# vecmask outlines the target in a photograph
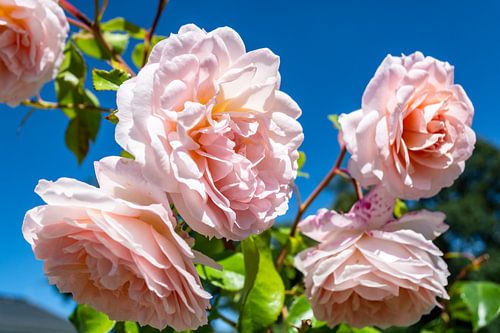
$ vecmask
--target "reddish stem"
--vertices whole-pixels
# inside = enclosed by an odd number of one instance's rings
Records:
[[[148,56],[149,51],[151,47],[153,35],[156,30],[157,27],[161,16],[163,12],[163,11],[168,3],[168,0],[159,0],[157,10],[152,24],[151,27],[146,34],[145,39],[144,46],[144,50],[142,63],[142,67],[146,64]]]
[[[83,13],[77,8],[69,2],[66,0],[59,0],[59,2],[60,6],[76,18],[89,27],[93,24],[91,20]]]

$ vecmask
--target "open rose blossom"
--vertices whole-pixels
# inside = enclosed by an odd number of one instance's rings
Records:
[[[149,325],[161,329],[168,325],[178,330],[195,329],[207,322],[206,310],[210,296],[202,287],[193,263],[195,255],[185,239],[175,232],[176,222],[168,206],[150,203],[164,200],[165,194],[143,180],[138,164],[134,161],[110,157],[96,163],[96,172],[100,189],[72,179],[62,178],[54,182],[42,180],[35,190],[47,204],[28,211],[23,226],[24,237],[30,243],[37,258],[44,261],[44,270],[51,284],[55,284],[61,292],[71,293],[78,303],[87,304],[108,314],[112,319],[137,321],[142,325]]]
[[[116,141],[144,166],[144,176],[167,192],[174,206],[192,229],[206,236],[239,240],[269,228],[276,217],[286,213],[297,169],[298,148],[303,139],[302,128],[296,120],[302,111],[288,95],[280,91],[279,58],[268,49],[263,49],[247,52],[239,35],[227,26],[207,33],[194,25],[181,26],[178,34],[174,34],[154,47],[147,64],[136,77],[125,82],[119,89],[117,99],[119,122],[116,129]]]
[[[0,101],[15,106],[24,100],[38,94],[43,84],[54,78],[63,59],[63,52],[69,28],[64,12],[54,0],[0,0],[0,78]]]
[[[332,327],[343,322],[347,323],[355,327],[374,326],[385,328],[392,326],[408,326],[418,321],[422,315],[429,313],[437,304],[436,297],[447,298],[447,293],[444,287],[447,283],[448,271],[441,252],[431,241],[448,228],[443,222],[445,217],[443,213],[423,211],[409,213],[396,220],[391,216],[395,198],[388,195],[383,188],[379,187],[370,192],[366,198],[356,203],[348,214],[340,214],[324,209],[302,221],[299,226],[304,234],[319,242],[317,246],[303,251],[296,257],[295,265],[305,276],[306,294],[310,300],[315,317],[326,322]]]
[[[386,57],[369,83],[362,98],[362,109],[351,113],[341,115],[339,119],[347,149],[352,155],[349,165],[349,172],[365,186],[381,183],[395,196],[406,199],[418,199],[435,195],[444,187],[451,186],[454,180],[463,172],[465,162],[472,154],[475,142],[475,134],[471,128],[474,108],[461,86],[454,83],[454,68],[449,63],[440,61],[417,52],[409,56],[395,57],[390,55]]]

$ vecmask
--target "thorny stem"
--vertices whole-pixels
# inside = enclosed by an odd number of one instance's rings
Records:
[[[295,236],[297,229],[298,224],[302,217],[305,212],[308,208],[321,192],[330,182],[335,176],[340,173],[340,167],[345,156],[346,152],[346,148],[342,147],[338,157],[335,163],[328,173],[318,185],[304,202],[299,206],[297,214],[291,228],[289,235],[291,237]],[[288,252],[288,246],[284,246],[281,250],[276,260],[276,266],[279,271],[283,264],[285,259]]]
[[[151,47],[153,35],[157,27],[163,11],[167,5],[168,4],[168,0],[159,0],[158,4],[157,11],[150,29],[149,30],[146,34],[144,42],[144,50],[142,62],[142,67],[146,64],[149,51]]]
[[[46,101],[40,99],[35,101],[27,100],[21,103],[22,105],[33,108],[43,110],[69,109],[88,110],[93,110],[105,113],[111,113],[115,111],[114,109],[110,108],[104,108],[88,104],[80,103],[82,104],[62,104],[54,102],[50,102]]]

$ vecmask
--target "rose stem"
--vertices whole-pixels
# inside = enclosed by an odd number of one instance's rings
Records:
[[[318,185],[304,202],[299,206],[297,214],[291,228],[289,235],[292,237],[296,234],[297,226],[303,215],[307,209],[321,192],[339,172],[340,165],[341,165],[346,153],[346,148],[342,147],[338,157],[335,163],[328,173]],[[288,246],[284,246],[278,256],[276,262],[276,266],[279,271],[283,264],[285,259],[288,252]]]
[[[153,35],[158,25],[161,16],[163,11],[167,5],[168,4],[168,0],[159,0],[157,10],[152,24],[151,27],[146,34],[144,41],[144,50],[142,62],[142,68],[146,64],[148,56],[149,51],[151,47]]]

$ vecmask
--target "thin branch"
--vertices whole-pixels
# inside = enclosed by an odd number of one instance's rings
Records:
[[[63,104],[41,100],[35,101],[27,100],[21,103],[24,106],[30,107],[41,110],[48,110],[67,109],[88,110],[92,110],[101,112],[106,113],[111,113],[115,111],[115,109],[108,108],[104,108],[88,104],[80,103],[82,104]]]
[[[142,67],[146,64],[149,51],[151,47],[152,41],[152,39],[157,27],[162,14],[164,10],[168,3],[168,0],[159,0],[157,10],[152,24],[149,30],[146,34],[144,44],[144,50],[142,64],[141,68]]]
[[[59,3],[61,7],[76,18],[81,22],[88,26],[92,26],[92,21],[82,12],[66,0],[59,0]]]
[[[99,0],[94,0],[94,24],[99,24],[99,19],[100,7]]]
[[[293,190],[293,192],[295,196],[298,207],[300,207],[302,204],[301,197],[300,193],[296,184],[294,184],[292,188]]]
[[[486,253],[472,260],[469,264],[462,268],[462,269],[458,274],[455,279],[455,281],[461,280],[467,277],[468,274],[473,271],[478,269],[482,264],[488,260],[489,260],[489,254]]]
[[[334,165],[329,172],[324,178],[317,186],[309,196],[299,208],[298,212],[295,219],[290,232],[290,236],[294,236],[296,232],[297,226],[306,210],[312,203],[326,186],[327,186],[337,173],[337,169],[338,170],[345,156],[347,148],[343,147]]]
[[[226,323],[232,327],[236,329],[238,328],[236,323],[222,314],[223,313],[218,312],[218,319],[220,319],[224,321]]]
[[[68,22],[73,25],[83,30],[91,32],[91,27],[86,25],[86,24],[73,18],[69,17],[67,17]]]
[[[107,1],[104,0],[103,6],[99,9],[99,0],[94,0],[95,10],[94,8],[95,17],[95,21],[93,22],[83,13],[69,2],[68,0],[60,0],[60,4],[66,11],[72,15],[82,23],[81,25],[75,24],[81,28],[88,31],[93,34],[97,42],[101,45],[111,58],[115,62],[120,64],[127,72],[133,76],[135,76],[135,73],[121,56],[120,54],[116,53],[112,47],[104,37],[100,25],[100,16],[104,10],[107,5]]]
[[[17,134],[20,134],[21,130],[28,120],[36,110],[37,109],[32,108],[24,115],[21,121],[18,126],[18,127],[16,131]]]
[[[108,3],[110,1],[106,0],[103,0],[103,3],[100,10],[99,15],[99,19],[101,20],[103,16],[106,9],[107,9]]]
[[[291,228],[289,235],[291,237],[295,236],[297,229],[298,224],[300,221],[303,215],[308,208],[321,192],[330,182],[335,176],[340,173],[340,167],[345,156],[346,152],[346,148],[342,147],[338,157],[335,163],[329,172],[317,186],[305,201],[300,205],[298,209],[297,214]],[[281,250],[276,260],[276,266],[278,270],[280,270],[285,260],[288,253],[288,246],[284,246]]]

